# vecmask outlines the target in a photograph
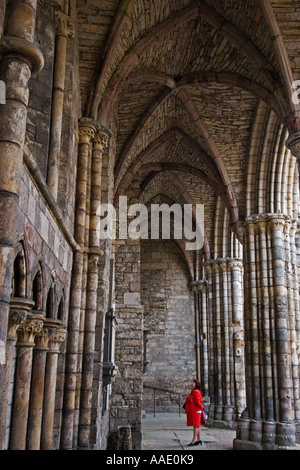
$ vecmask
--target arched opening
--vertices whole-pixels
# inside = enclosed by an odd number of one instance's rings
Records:
[[[32,299],[35,303],[35,310],[42,310],[43,304],[43,290],[42,273],[41,268],[39,268],[33,280],[32,287]]]
[[[49,289],[47,297],[46,308],[46,317],[49,318],[54,319],[55,317],[55,304],[54,289],[52,285]]]
[[[64,318],[64,294],[62,294],[60,302],[58,308],[57,315],[57,319],[62,322],[63,322]]]
[[[18,297],[22,298],[26,297],[26,266],[25,255],[23,249],[17,254],[17,255],[14,261],[13,269],[12,284],[12,297]]]

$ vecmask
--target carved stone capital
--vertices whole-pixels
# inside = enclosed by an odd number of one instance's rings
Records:
[[[285,122],[289,132],[289,136],[287,140],[286,141],[286,145],[291,151],[291,153],[297,158],[298,162],[300,158],[300,111],[297,111],[285,117]]]
[[[10,313],[8,325],[8,330],[7,339],[13,341],[17,339],[17,331],[19,327],[23,324],[26,319],[27,315],[25,311],[17,310],[15,310]]]
[[[292,155],[296,157],[299,162],[300,158],[300,132],[297,132],[288,138],[286,142],[286,146],[291,150]]]
[[[61,35],[66,37],[69,38],[74,36],[74,29],[73,24],[70,18],[65,14],[59,11],[57,11],[55,17],[56,15],[56,35]]]
[[[230,270],[239,269],[237,270],[242,270],[243,268],[243,261],[241,259],[235,258],[231,258],[229,259],[228,260],[228,267]]]
[[[35,349],[44,350],[48,350],[49,335],[49,331],[47,328],[43,328],[41,332],[36,335],[36,344]]]
[[[109,138],[109,134],[106,132],[102,130],[98,130],[98,132],[96,132],[94,139],[94,148],[101,151],[108,147]]]
[[[25,320],[21,325],[20,324],[17,330],[18,336],[18,343],[19,345],[28,346],[34,346],[34,344],[35,336],[41,332],[43,327],[43,322],[42,320],[34,319],[27,319],[29,320]]]
[[[261,218],[256,221],[256,228],[258,233],[262,234],[267,232],[267,221],[265,219]]]
[[[67,333],[66,328],[62,327],[59,327],[53,331],[49,338],[49,348],[50,352],[57,353],[59,353],[61,345],[65,339]]]
[[[231,229],[234,233],[241,244],[245,243],[244,242],[245,228],[242,221],[241,220],[237,220],[237,221],[231,224]]]
[[[270,214],[268,217],[268,228],[273,232],[277,230],[284,232],[286,224],[286,219],[283,215],[279,214]]]
[[[207,287],[207,281],[205,280],[199,280],[197,281],[192,281],[189,283],[189,287],[190,287],[193,293],[205,292],[205,291]]]
[[[97,126],[95,122],[91,120],[87,119],[81,119],[79,123],[79,144],[85,143],[86,144],[90,144],[90,142],[94,139],[96,131],[97,131]]]

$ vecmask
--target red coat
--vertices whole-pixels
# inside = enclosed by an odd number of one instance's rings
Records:
[[[202,399],[202,395],[199,389],[194,389],[188,396],[186,399],[185,407],[185,411],[186,413],[190,413],[194,412],[195,413],[203,410]]]

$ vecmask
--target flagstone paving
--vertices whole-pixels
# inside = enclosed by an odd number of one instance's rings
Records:
[[[187,450],[191,451],[206,450],[233,450],[233,441],[236,435],[236,430],[211,428],[202,426],[201,431],[202,446],[188,447],[192,437],[192,428],[186,426],[186,417],[184,413],[180,415],[173,413],[157,413],[154,417],[153,414],[146,414],[142,421],[142,434],[143,438],[142,447],[143,450],[167,450],[172,451]]]

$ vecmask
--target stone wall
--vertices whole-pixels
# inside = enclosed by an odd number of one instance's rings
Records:
[[[26,168],[24,166],[21,187],[20,209],[23,214],[23,218],[20,223],[20,229],[23,227],[29,254],[29,270],[34,267],[38,258],[40,260],[45,270],[45,276],[44,280],[46,287],[49,283],[51,272],[55,271],[56,286],[61,290],[63,286],[68,290],[70,283],[70,272],[72,264],[72,250],[47,204],[37,188],[33,180],[30,176]]]
[[[164,241],[143,241],[142,245],[141,264],[142,302],[145,308],[144,321],[144,329],[146,333],[146,364],[143,382],[146,385],[173,390],[177,393],[182,394],[182,399],[188,393],[190,380],[195,376],[195,342],[194,319],[194,306],[193,295],[188,287],[189,281],[187,271],[179,254],[172,244]],[[178,412],[178,395],[156,391],[156,410],[162,412]],[[146,411],[153,410],[153,400],[154,394],[153,390],[144,388],[143,406]]]

